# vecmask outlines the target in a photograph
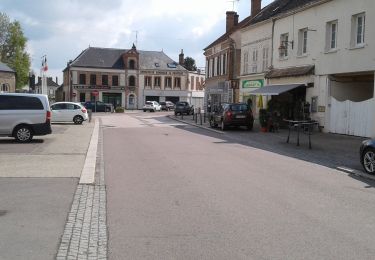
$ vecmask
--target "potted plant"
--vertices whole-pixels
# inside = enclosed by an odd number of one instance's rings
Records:
[[[261,127],[261,131],[263,132],[267,132],[267,113],[266,109],[260,109],[259,112],[259,122]]]

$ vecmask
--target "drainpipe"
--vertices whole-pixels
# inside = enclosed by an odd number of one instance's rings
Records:
[[[274,18],[272,18],[272,28],[271,43],[271,68],[273,68],[273,60],[274,44],[274,31],[275,23],[276,19]],[[267,79],[267,84],[269,83]]]

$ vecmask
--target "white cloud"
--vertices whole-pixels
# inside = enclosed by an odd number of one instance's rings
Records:
[[[124,48],[130,48],[135,39],[135,31],[138,31],[138,48],[148,50],[162,50],[173,59],[177,60],[180,49],[184,49],[185,56],[193,57],[196,61],[198,66],[204,66],[203,48],[223,33],[225,29],[225,12],[232,9],[232,3],[226,0],[144,0],[140,1],[128,0],[94,0],[90,1],[66,0],[35,0],[29,3],[22,0],[1,0],[0,9],[12,18],[20,21],[29,40],[27,49],[32,57],[32,68],[39,73],[41,55],[47,54],[50,75],[62,79],[62,71],[65,67],[68,60],[73,59],[84,49],[90,46]],[[234,6],[239,10],[241,20],[250,13],[250,0],[242,0]],[[267,4],[272,0],[264,0],[263,5]]]

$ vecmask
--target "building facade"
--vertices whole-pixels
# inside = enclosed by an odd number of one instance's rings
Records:
[[[5,64],[0,62],[0,93],[12,93],[16,91],[16,74],[14,70],[13,70]]]
[[[91,100],[98,100],[128,109],[141,109],[146,101],[170,101],[175,102],[180,101],[187,101],[191,95],[189,91],[188,84],[189,72],[182,66],[167,56],[164,52],[150,51],[138,51],[134,45],[128,50],[90,47],[82,52],[75,60],[69,62],[64,72],[64,83],[62,99],[83,102]]]

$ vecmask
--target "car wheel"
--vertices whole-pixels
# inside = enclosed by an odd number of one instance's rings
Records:
[[[17,142],[24,143],[32,141],[33,135],[31,128],[27,126],[20,126],[16,128],[14,132],[14,136]]]
[[[143,111],[144,112],[146,112],[145,108]]]
[[[363,166],[365,171],[370,174],[375,174],[375,149],[371,148],[369,148],[365,150],[363,154],[362,163]]]
[[[224,131],[226,130],[226,126],[224,122],[225,121],[221,121],[221,130]]]
[[[80,116],[75,116],[73,119],[74,124],[82,124],[83,122],[83,118]]]
[[[105,112],[110,112],[112,110],[110,108],[106,107],[105,110]]]

